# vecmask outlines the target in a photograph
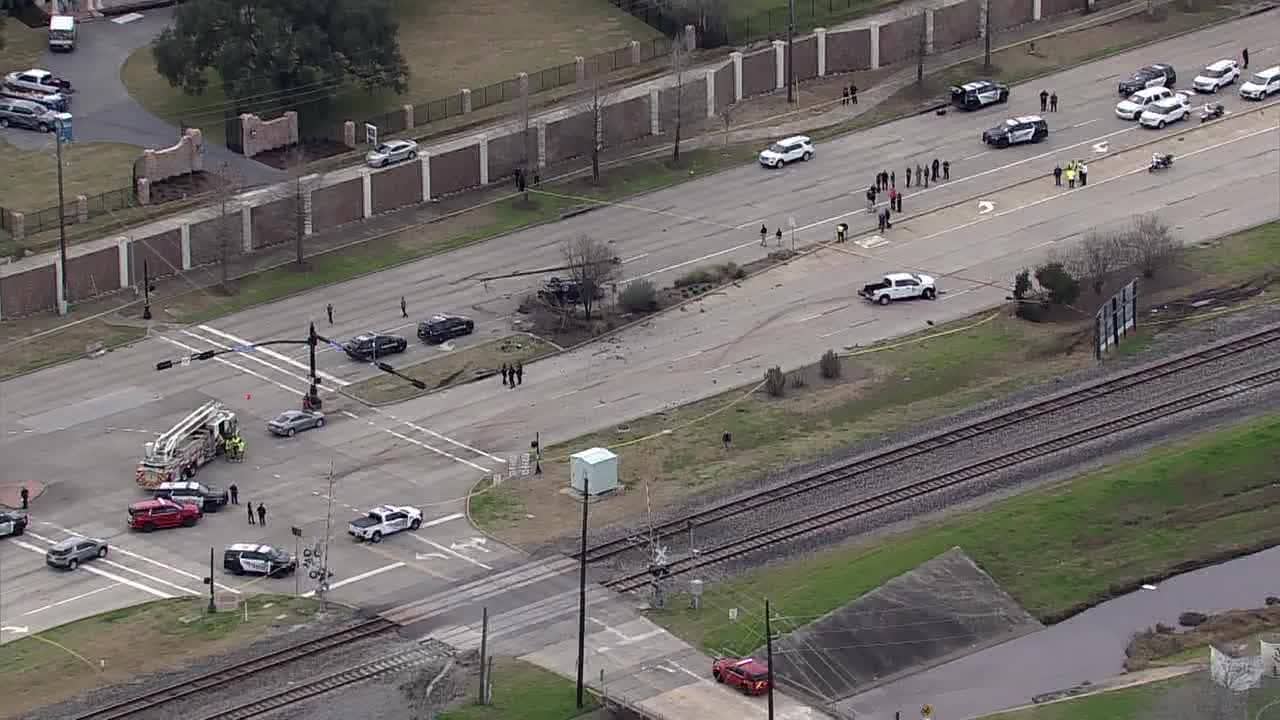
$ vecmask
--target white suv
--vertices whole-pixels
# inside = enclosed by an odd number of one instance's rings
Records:
[[[1127,120],[1137,120],[1147,107],[1157,102],[1174,97],[1174,93],[1171,89],[1164,87],[1151,87],[1136,92],[1116,105],[1115,110],[1117,117]]]
[[[1140,124],[1146,127],[1151,127],[1162,129],[1167,125],[1187,118],[1190,111],[1190,102],[1188,96],[1182,93],[1177,93],[1172,97],[1150,104],[1141,115],[1139,119]]]
[[[1235,83],[1239,76],[1239,66],[1235,60],[1224,59],[1215,62],[1205,67],[1193,80],[1193,86],[1196,91],[1214,93],[1226,86]]]
[[[1239,93],[1242,98],[1247,99],[1261,100],[1273,93],[1280,91],[1280,66],[1274,66],[1256,73],[1240,86]]]
[[[816,154],[811,139],[806,136],[794,136],[777,141],[759,154],[759,161],[762,166],[774,168],[779,168],[787,163],[799,160],[809,160]]]

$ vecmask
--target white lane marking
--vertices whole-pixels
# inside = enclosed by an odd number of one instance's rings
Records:
[[[200,591],[196,591],[162,579],[105,558],[100,558],[94,562],[106,564],[141,577],[157,584],[167,586],[182,593],[194,596],[198,596],[202,594]]]
[[[558,399],[566,397],[580,392],[580,388],[572,390],[553,395],[551,399]]]
[[[359,416],[349,411],[344,410],[340,413],[352,419],[359,420]]]
[[[419,446],[432,452],[469,466],[485,473],[490,472],[489,468],[459,457],[448,452],[432,446],[424,442],[394,430],[382,428],[383,431],[398,438]]]
[[[806,322],[810,320],[817,319],[834,313],[849,307],[848,302],[846,304],[820,312],[810,316],[800,319],[799,322]]]
[[[94,574],[120,584],[126,585],[163,599],[172,599],[174,596],[143,584],[97,568],[82,564],[77,569]],[[23,541],[13,540],[14,544],[44,556],[46,551]]]
[[[642,253],[622,260],[623,265],[645,258],[649,256],[649,253]]]
[[[307,377],[295,374],[291,371],[266,361],[249,353],[238,353],[237,356],[256,363],[292,378],[301,382],[305,385],[309,385],[310,381]],[[232,346],[224,344],[184,329],[179,332],[185,335],[214,347],[225,350],[231,350]]]
[[[308,366],[270,348],[260,347],[255,348],[254,352],[259,352],[304,370],[309,370]],[[251,345],[253,342],[203,324],[198,326],[200,329],[227,339],[238,345]],[[317,375],[344,387],[352,383],[322,371],[317,371]]]
[[[728,363],[730,364],[723,365],[716,368],[711,369],[704,371],[704,374],[712,374],[725,369],[732,367],[735,363]]]
[[[677,362],[683,360],[692,358],[697,356],[703,353],[703,350],[698,350],[679,357],[673,359],[672,362]]]
[[[191,579],[203,582],[203,576],[192,573],[177,567],[166,564],[114,544],[109,544],[109,552],[121,554]],[[78,538],[89,538],[90,536],[72,529],[64,527],[51,523],[42,521],[41,525],[47,525]],[[238,589],[218,583],[216,587],[235,594],[243,594]]]
[[[917,242],[926,241],[1000,217],[1034,207],[1071,194],[1088,190],[1133,175],[1149,171],[1147,165],[1104,179],[1096,181],[1084,187],[1066,190],[1028,203],[1021,206],[1008,209],[919,238]],[[1186,152],[1179,156],[1184,159],[1217,149],[1224,146],[1265,134],[1274,132],[1275,128],[1269,127],[1199,149]]]
[[[422,536],[415,534],[411,535],[422,542],[430,545],[436,549],[487,570],[492,570],[493,568],[479,561],[464,555]]]
[[[134,22],[143,18],[143,15],[135,12],[122,15],[112,19],[111,22],[118,25],[122,25]]]
[[[109,584],[90,591],[25,612],[22,616],[27,616],[35,614],[66,604],[95,595],[99,593],[119,586],[116,582],[112,582]]]
[[[505,459],[476,448],[470,446],[437,432],[421,426],[409,421],[402,421],[406,426],[474,453],[499,462],[505,462]]]
[[[960,159],[958,162],[963,162],[975,159],[987,155],[992,151],[987,151],[983,151]]]
[[[464,513],[455,513],[423,523],[420,527],[423,528],[432,527],[440,525],[460,519],[464,517]]]
[[[677,263],[633,277],[622,280],[620,284],[625,285],[635,281],[704,261],[710,259],[751,246],[755,246],[760,245],[758,241],[752,240],[717,251],[703,255],[699,257]]]
[[[263,381],[274,385],[292,394],[298,394],[302,391],[274,380],[252,370],[220,357],[213,358],[213,360],[259,379]],[[186,350],[192,354],[200,352],[198,349],[162,335],[155,336],[161,340],[169,343]]]
[[[1094,119],[1088,120],[1071,125],[1065,129],[1073,129],[1089,125],[1094,123],[1100,121],[1100,118],[1096,118]]]
[[[393,570],[406,566],[405,562],[396,562],[391,564],[339,581],[330,584],[329,591]],[[314,597],[316,592],[313,590],[302,595],[302,597]]]

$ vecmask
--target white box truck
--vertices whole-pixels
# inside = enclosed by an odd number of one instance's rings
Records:
[[[54,15],[50,17],[48,35],[49,47],[51,51],[62,51],[69,52],[75,49],[76,35],[76,20],[73,16],[61,15]]]

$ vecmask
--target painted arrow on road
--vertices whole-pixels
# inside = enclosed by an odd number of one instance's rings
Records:
[[[10,632],[18,634],[25,634],[29,632],[29,626],[4,626],[0,628],[0,632]]]
[[[1094,152],[1100,154],[1109,152],[1109,141],[1101,141],[1093,144],[1092,148]]]
[[[482,552],[492,552],[485,546],[487,538],[476,537],[462,543],[451,543],[450,549],[454,551],[469,549],[478,550]]]
[[[995,206],[995,202],[984,200],[980,200],[978,203],[979,209],[978,214],[986,214],[992,212]]]
[[[440,553],[415,553],[415,559],[418,561],[422,561],[434,558],[439,559],[446,560],[449,558],[445,555]]]

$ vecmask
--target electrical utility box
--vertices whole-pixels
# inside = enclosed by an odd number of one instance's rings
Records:
[[[618,456],[607,449],[596,447],[576,453],[571,456],[571,488],[581,496],[586,486],[589,495],[595,496],[614,491],[618,486]]]

